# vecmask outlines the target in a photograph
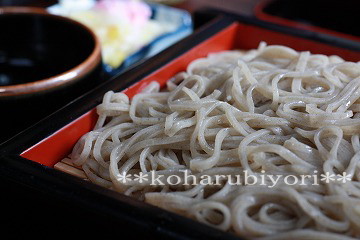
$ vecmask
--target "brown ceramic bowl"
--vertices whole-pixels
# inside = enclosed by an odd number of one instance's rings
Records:
[[[0,110],[1,114],[0,123],[0,143],[56,111],[78,97],[93,89],[102,82],[102,68],[100,44],[94,33],[85,26],[71,19],[50,14],[40,8],[18,7],[5,7],[0,9]]]
[[[28,7],[2,7],[0,12],[0,99],[6,97],[37,94],[50,91],[67,86],[84,78],[96,69],[101,63],[101,53],[99,41],[91,30],[82,24],[68,18],[49,14],[44,9]]]

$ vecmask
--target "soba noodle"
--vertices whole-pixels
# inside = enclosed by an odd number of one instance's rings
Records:
[[[107,92],[97,110],[99,117],[95,129],[82,137],[75,147],[70,157],[75,165],[81,166],[90,180],[97,184],[126,194],[223,230],[248,238],[271,239],[352,239],[360,236],[360,64],[345,61],[339,57],[299,52],[287,47],[261,43],[258,49],[247,51],[230,51],[212,54],[192,62],[187,69],[168,81],[166,90],[161,90],[155,81],[130,100],[124,93]],[[145,173],[149,179],[128,179],[124,176],[138,176]],[[217,184],[209,185],[218,176],[230,176],[222,179]],[[254,181],[250,184],[244,184],[250,175]],[[158,179],[154,185],[150,176]],[[264,180],[255,182],[255,178]]]

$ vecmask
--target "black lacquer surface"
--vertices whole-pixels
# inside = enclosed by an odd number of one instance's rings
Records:
[[[125,196],[50,168],[25,159],[19,156],[21,152],[43,139],[91,109],[101,101],[103,94],[109,90],[121,90],[131,85],[216,33],[236,21],[280,32],[353,50],[360,51],[360,45],[354,42],[321,34],[291,29],[253,19],[215,10],[207,10],[196,14],[195,19],[210,19],[214,16],[221,15],[227,15],[205,26],[192,35],[159,54],[104,83],[92,91],[83,96],[41,122],[0,146],[0,175],[5,179],[30,188],[36,192],[40,192],[51,199],[50,201],[59,202],[59,207],[71,210],[75,217],[79,214],[103,220],[103,223],[108,223],[111,229],[117,229],[119,238],[128,239],[132,238],[129,234],[135,233],[139,235],[133,239],[240,239],[232,234],[223,232],[161,209]],[[92,230],[86,236],[96,233],[97,229],[84,220],[80,225],[83,229],[90,225]],[[40,200],[34,204],[39,208],[43,207]],[[7,206],[20,215],[15,206]],[[66,213],[54,216],[66,218]],[[115,237],[117,232],[112,231]],[[34,206],[32,202],[28,207]],[[128,225],[123,225],[124,221]]]

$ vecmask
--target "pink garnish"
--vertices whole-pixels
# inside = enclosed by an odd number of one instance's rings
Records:
[[[95,6],[95,8],[105,12],[117,18],[120,18],[125,20],[136,26],[142,26],[148,21],[151,16],[151,11],[150,7],[146,4],[140,1],[136,0],[100,0]]]

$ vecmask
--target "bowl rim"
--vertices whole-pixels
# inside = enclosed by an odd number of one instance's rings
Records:
[[[37,7],[19,7],[0,7],[0,15],[23,14],[29,14],[40,15],[50,17],[58,20],[67,22],[78,26],[87,31],[92,38],[94,42],[94,47],[91,52],[86,59],[79,64],[72,68],[66,71],[56,75],[46,78],[27,83],[12,85],[0,86],[0,98],[4,96],[16,96],[35,93],[53,89],[61,86],[84,77],[94,69],[101,61],[101,47],[100,42],[98,38],[95,34],[90,28],[79,22],[69,18],[49,13],[45,9]]]

